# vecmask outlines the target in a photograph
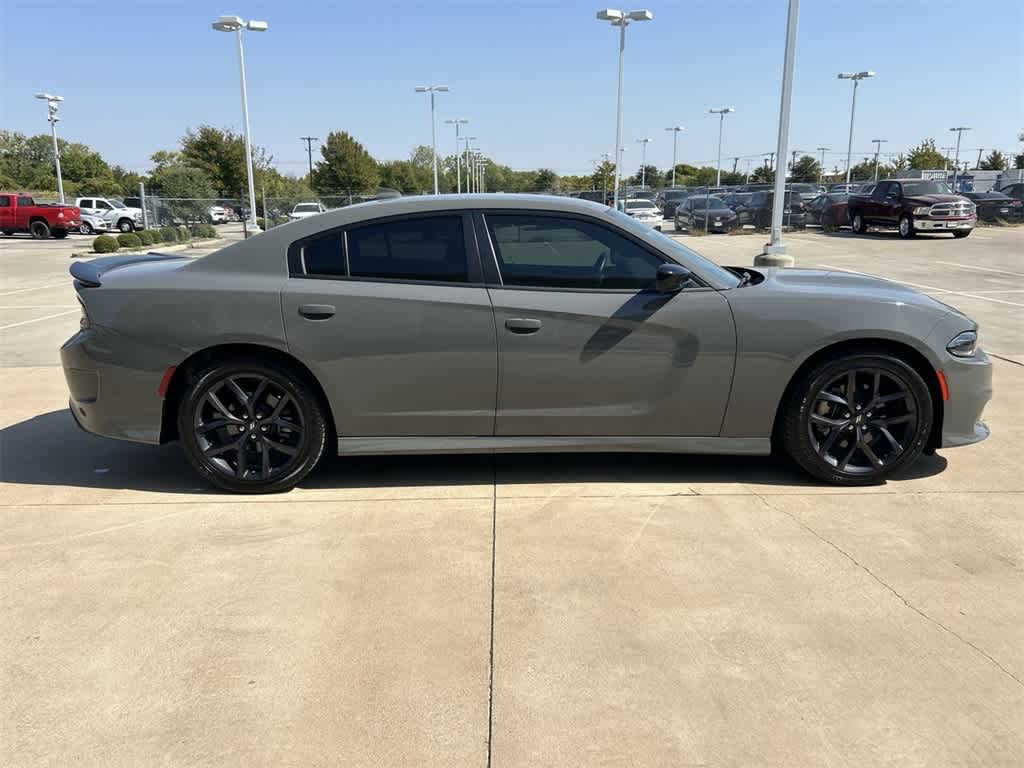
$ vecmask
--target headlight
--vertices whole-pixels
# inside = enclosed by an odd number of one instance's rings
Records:
[[[959,334],[948,343],[946,348],[952,355],[965,358],[974,356],[977,344],[977,335],[976,331],[966,331]]]
[[[917,216],[922,216],[929,215],[931,210],[929,206],[923,207],[917,207],[913,209],[913,214]]]

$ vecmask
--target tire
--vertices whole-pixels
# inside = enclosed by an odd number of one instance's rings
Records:
[[[129,219],[125,218],[118,221],[117,226],[118,230],[123,233],[132,233],[135,229],[134,223]]]
[[[966,230],[962,231],[955,231],[952,233],[954,237],[958,239],[962,239],[968,237],[973,230]]]
[[[53,238],[58,239],[65,239],[68,235],[69,230],[63,229],[58,230],[53,230],[52,233]]]
[[[200,475],[219,488],[239,493],[274,493],[291,489],[311,472],[324,453],[328,429],[324,409],[312,388],[287,367],[267,362],[236,360],[216,364],[192,375],[177,414],[178,432],[187,458]]]
[[[914,237],[916,233],[913,226],[912,220],[907,214],[900,217],[898,225],[898,234],[901,239],[910,239]]]
[[[867,227],[861,214],[858,212],[851,217],[851,226],[854,233],[859,234],[865,234],[867,231]]]
[[[43,221],[35,221],[30,223],[29,230],[32,238],[41,240],[49,238],[51,233],[48,225]]]
[[[11,236],[14,234],[14,230],[4,230],[2,231],[5,236]]]
[[[79,232],[84,235],[91,235],[94,231],[92,226],[87,222],[82,222],[79,228]]]
[[[854,486],[877,484],[915,462],[924,449],[933,427],[933,403],[928,387],[915,369],[899,358],[886,352],[850,354],[823,361],[805,374],[793,387],[782,413],[782,443],[788,455],[812,477],[832,484]],[[850,409],[848,393],[851,372],[854,380],[854,407]]]

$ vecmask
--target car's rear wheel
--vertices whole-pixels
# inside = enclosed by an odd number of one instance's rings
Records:
[[[866,233],[867,227],[861,213],[856,213],[851,220],[851,226],[854,233],[861,234]]]
[[[198,373],[190,382],[178,412],[178,430],[186,455],[197,471],[213,484],[231,491],[246,493],[267,493],[288,490],[301,481],[315,466],[325,450],[327,428],[324,410],[312,388],[292,371],[269,363],[237,361],[218,364]]]
[[[898,225],[898,233],[901,239],[908,239],[914,237],[915,232],[911,218],[907,214],[900,217]]]
[[[93,229],[92,225],[88,222],[82,222],[79,227],[79,232],[84,235],[89,235],[93,234]]]
[[[816,478],[834,484],[855,486],[878,483],[914,462],[922,452],[932,429],[933,409],[929,390],[919,373],[904,361],[887,353],[861,353],[825,361],[811,369],[794,387],[783,414],[783,440],[786,451],[803,469]]]
[[[4,235],[7,236],[11,236],[14,234],[14,230],[4,229],[6,230],[2,230]]]
[[[50,228],[44,221],[35,221],[30,224],[29,230],[31,235],[34,239],[46,239],[50,237]]]
[[[958,231],[953,232],[954,237],[960,239],[965,238],[969,236],[972,230],[962,230]]]

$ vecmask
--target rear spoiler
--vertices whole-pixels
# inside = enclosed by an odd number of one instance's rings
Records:
[[[150,253],[144,254],[115,255],[102,257],[87,261],[74,263],[70,268],[70,274],[85,287],[100,287],[103,274],[118,268],[139,263],[180,259],[186,259],[190,257],[173,254]]]

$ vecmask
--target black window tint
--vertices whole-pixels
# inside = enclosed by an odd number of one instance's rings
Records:
[[[21,196],[23,197],[18,197],[17,202],[18,206],[33,206],[34,202],[33,198],[25,196]]]
[[[349,230],[348,235],[349,268],[351,277],[404,279],[455,282],[467,282],[467,258],[461,216],[439,216],[373,224]]]
[[[486,216],[499,264],[503,285],[602,289],[644,289],[653,286],[657,269],[662,262],[658,257],[626,238],[604,227],[583,220],[523,214],[497,214]]]
[[[10,200],[9,196],[0,196],[0,207],[10,207]]]
[[[304,265],[306,274],[328,276],[344,276],[346,272],[342,244],[342,234],[339,229],[307,240],[302,244],[302,261]]]

